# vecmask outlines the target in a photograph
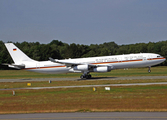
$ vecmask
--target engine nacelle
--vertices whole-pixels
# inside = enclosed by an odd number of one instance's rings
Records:
[[[87,65],[78,65],[74,67],[73,66],[73,70],[76,70],[85,71],[89,69],[89,66]]]
[[[102,67],[98,67],[93,69],[94,72],[108,72],[112,70],[113,68],[110,66],[106,66]]]

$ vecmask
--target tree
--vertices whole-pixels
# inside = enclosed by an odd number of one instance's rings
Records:
[[[151,53],[155,53],[154,48],[154,43],[150,42],[149,41],[147,48],[148,51],[146,52]]]
[[[118,49],[116,54],[118,55],[123,54],[128,54],[128,48],[130,48],[126,45],[123,45],[118,48],[120,49]]]
[[[64,43],[58,40],[52,40],[52,42],[50,42],[50,45],[56,44],[54,45],[60,46],[64,45]]]

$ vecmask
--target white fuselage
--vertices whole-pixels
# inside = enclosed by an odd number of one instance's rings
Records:
[[[108,56],[96,57],[82,58],[68,59],[60,60],[58,61],[64,62],[79,63],[87,64],[100,65],[112,66],[113,69],[133,68],[144,67],[149,67],[161,63],[166,60],[165,58],[160,56],[159,54],[147,53],[141,53],[137,54],[132,54],[120,55]],[[32,72],[50,73],[54,73],[52,74],[59,73],[78,72],[84,72],[79,70],[74,70],[73,67],[68,66],[64,64],[56,63],[49,61],[42,61],[40,62],[36,61],[32,62],[28,61],[23,61],[22,65],[23,64],[25,64],[25,70],[34,71]]]

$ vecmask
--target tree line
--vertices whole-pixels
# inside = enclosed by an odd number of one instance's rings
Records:
[[[52,40],[50,43],[46,44],[41,44],[38,42],[27,42],[25,41],[21,43],[18,42],[14,43],[20,49],[31,58],[38,61],[43,61],[48,60],[49,57],[51,57],[55,59],[61,59],[76,58],[91,57],[102,56],[113,55],[117,55],[133,53],[156,53],[161,55],[167,58],[167,40],[165,41],[154,42],[144,43],[140,43],[125,45],[118,45],[114,42],[106,42],[102,44],[93,44],[89,45],[77,44],[74,43],[70,44],[64,43],[58,40]],[[13,63],[13,62],[5,46],[3,41],[0,41],[0,69],[9,69],[5,66],[1,65],[3,63]],[[167,61],[166,61],[160,65],[166,66],[167,65]]]

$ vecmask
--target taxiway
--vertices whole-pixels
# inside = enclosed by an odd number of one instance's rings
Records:
[[[76,120],[80,119],[85,120],[107,120],[111,119],[116,120],[147,120],[154,120],[167,119],[167,112],[82,112],[77,112],[75,113],[45,113],[27,114],[16,114],[0,115],[0,120]]]
[[[94,77],[90,79],[84,79],[87,80],[137,80],[141,79],[139,80],[148,79],[167,79],[167,76],[132,76],[130,77]],[[50,81],[48,80],[55,81],[76,81],[81,80],[83,79],[73,78],[28,78],[24,79],[0,79],[0,82],[23,82],[38,81]]]

